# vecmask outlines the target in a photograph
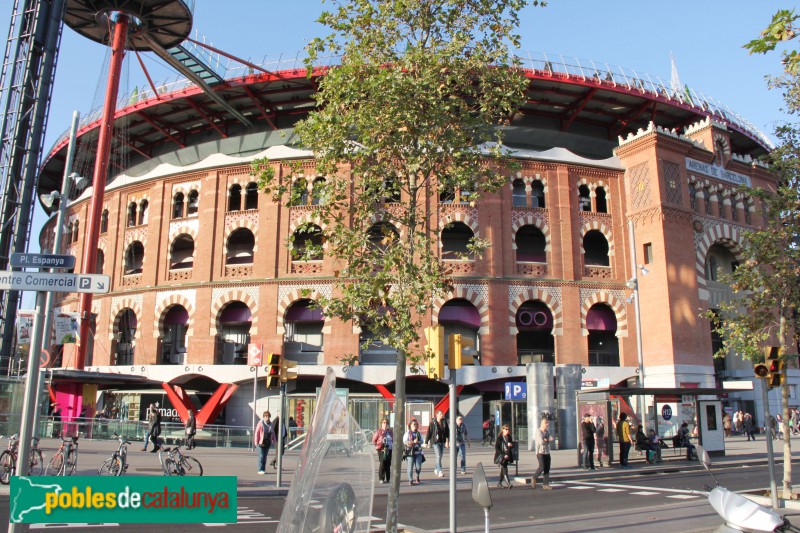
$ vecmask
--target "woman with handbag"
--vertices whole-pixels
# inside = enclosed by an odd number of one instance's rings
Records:
[[[408,430],[405,435],[403,440],[404,446],[404,458],[408,461],[407,469],[409,485],[419,484],[421,468],[424,457],[422,450],[423,437],[418,430],[418,423],[416,419],[412,419],[408,425]],[[416,471],[416,484],[413,478],[414,468]]]
[[[498,487],[502,488],[504,478],[507,482],[507,488],[510,490],[513,486],[508,474],[508,464],[513,461],[513,450],[514,444],[510,434],[510,427],[505,423],[502,427],[495,444],[495,451],[494,462],[500,466],[500,478],[498,483]]]
[[[383,419],[381,423],[381,427],[376,431],[372,441],[375,446],[378,454],[379,464],[379,483],[384,484],[390,481],[391,462],[393,443],[393,432],[389,425],[388,419]]]

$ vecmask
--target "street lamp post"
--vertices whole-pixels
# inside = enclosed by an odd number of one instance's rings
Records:
[[[627,282],[628,287],[634,291],[632,297],[634,305],[635,322],[637,345],[638,373],[639,387],[645,388],[645,372],[643,360],[642,333],[640,307],[640,299],[638,277],[638,272],[640,268],[643,275],[647,275],[647,270],[642,265],[638,265],[637,260],[636,245],[633,220],[628,221],[631,255],[632,275],[631,279]],[[646,421],[644,396],[640,394],[638,397],[638,407],[643,431],[647,433],[647,425]]]

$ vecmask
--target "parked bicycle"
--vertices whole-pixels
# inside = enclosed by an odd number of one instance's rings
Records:
[[[47,468],[46,475],[53,476],[68,476],[74,474],[77,466],[78,454],[78,436],[61,439],[61,445],[50,461]]]
[[[126,472],[128,467],[127,458],[127,447],[130,443],[129,441],[115,433],[113,434],[119,443],[118,449],[113,453],[111,457],[105,460],[100,467],[98,473],[102,476],[121,476]]]
[[[164,475],[169,476],[203,476],[203,468],[200,462],[196,459],[188,455],[181,453],[180,448],[182,444],[180,443],[173,447],[160,447],[158,454]],[[166,454],[165,458],[162,454]]]
[[[14,435],[8,438],[8,444],[7,449],[0,454],[0,483],[8,486],[11,476],[16,475],[16,467],[18,456],[18,435]],[[29,470],[28,475],[37,476],[42,474],[43,466],[43,456],[41,451],[38,446],[39,438],[33,437],[29,457]],[[0,434],[0,439],[3,438]]]

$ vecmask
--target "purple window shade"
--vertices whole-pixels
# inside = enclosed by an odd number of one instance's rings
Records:
[[[611,331],[616,331],[617,327],[617,322],[614,312],[609,308],[605,306],[594,306],[588,311],[586,321],[588,330]]]
[[[476,328],[481,326],[480,314],[473,305],[465,306],[445,305],[440,311],[438,319],[439,324],[451,324],[458,323]]]
[[[234,305],[227,306],[222,312],[220,318],[220,323],[231,323],[250,322],[252,316],[248,307],[244,305]]]
[[[291,322],[315,322],[324,321],[324,316],[321,310],[317,308],[310,308],[304,305],[293,305],[287,312],[285,316],[285,320]]]
[[[184,325],[188,323],[189,317],[187,310],[181,306],[175,306],[170,309],[165,317],[164,323],[167,325],[174,325],[179,324]]]

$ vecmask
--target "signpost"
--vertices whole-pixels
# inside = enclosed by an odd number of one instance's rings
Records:
[[[31,338],[20,431],[19,452],[16,469],[18,475],[26,473],[29,460],[31,440],[33,436],[37,409],[38,382],[47,292],[109,293],[110,287],[110,276],[104,275],[7,271],[0,271],[0,290],[24,290],[36,291],[36,311]],[[75,257],[43,254],[13,254],[12,263],[17,262],[22,268],[70,268],[67,264],[74,265]]]
[[[253,367],[254,372],[253,391],[253,427],[255,428],[259,419],[256,408],[257,396],[257,383],[258,369],[262,363],[263,348],[261,344],[251,343],[248,346],[248,364]],[[255,449],[255,443],[251,440],[251,449]]]

